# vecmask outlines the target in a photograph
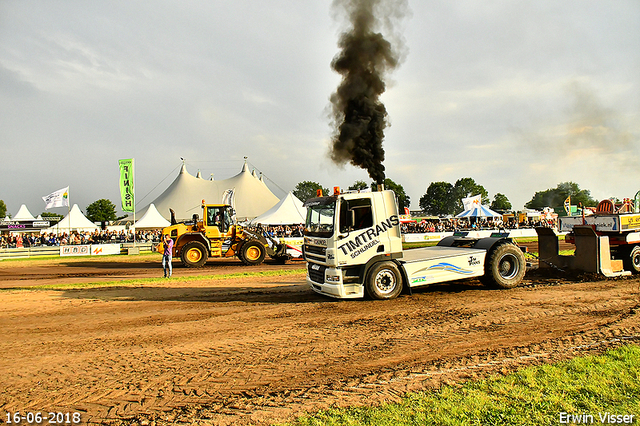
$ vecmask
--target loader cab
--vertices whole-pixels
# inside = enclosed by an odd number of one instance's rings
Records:
[[[229,232],[233,223],[231,207],[226,205],[203,205],[203,219],[207,237],[214,238],[218,236],[225,235]]]

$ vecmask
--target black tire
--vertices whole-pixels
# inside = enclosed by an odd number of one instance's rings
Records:
[[[624,259],[624,263],[625,269],[630,271],[635,274],[640,273],[640,246],[635,246],[629,251],[629,255]]]
[[[374,265],[369,271],[365,284],[365,289],[370,298],[381,300],[387,300],[396,298],[401,292],[403,287],[402,276],[397,265],[392,262],[381,262]]]
[[[516,245],[509,243],[502,243],[491,248],[487,256],[485,263],[485,273],[482,279],[483,283],[492,287],[504,289],[510,289],[516,287],[521,283],[526,271],[526,264],[524,256],[522,252]]]
[[[264,245],[256,240],[251,240],[242,244],[240,251],[239,257],[242,262],[246,265],[250,266],[257,265],[261,264],[264,260],[266,255],[266,251]]]
[[[197,268],[202,267],[206,263],[208,256],[208,251],[204,245],[204,244],[198,241],[192,241],[184,245],[181,251],[181,260],[184,266],[188,267]]]
[[[236,253],[235,253],[238,258],[238,259],[242,261],[242,263],[245,263],[244,259],[242,256],[242,245],[245,243],[242,241],[238,243],[236,247]]]

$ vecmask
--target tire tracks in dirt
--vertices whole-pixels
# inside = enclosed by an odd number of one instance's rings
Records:
[[[638,338],[638,278],[592,281],[571,281],[543,272],[527,275],[525,287],[505,291],[489,290],[473,280],[421,289],[392,301],[336,301],[317,296],[303,284],[303,276],[238,278],[196,285],[170,281],[164,286],[29,292],[0,291],[0,327],[7,334],[0,348],[7,355],[0,363],[4,392],[0,405],[4,410],[49,409],[79,410],[90,424],[201,422],[211,424],[253,424],[284,420],[300,413],[340,405],[373,404],[396,400],[407,392],[508,371],[518,367],[561,359]]]

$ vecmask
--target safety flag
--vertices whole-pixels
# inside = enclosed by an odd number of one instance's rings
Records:
[[[69,206],[69,187],[61,189],[41,198],[46,202],[45,210],[57,207]]]
[[[134,159],[125,159],[119,160],[120,174],[120,187],[122,211],[127,212],[135,212],[134,180]]]
[[[564,202],[564,208],[567,215],[571,215],[571,203],[570,196],[568,196],[566,200]]]

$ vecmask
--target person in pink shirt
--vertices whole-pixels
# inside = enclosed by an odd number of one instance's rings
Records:
[[[164,249],[162,263],[165,278],[170,278],[172,274],[172,251],[174,243],[167,233],[164,238]]]

